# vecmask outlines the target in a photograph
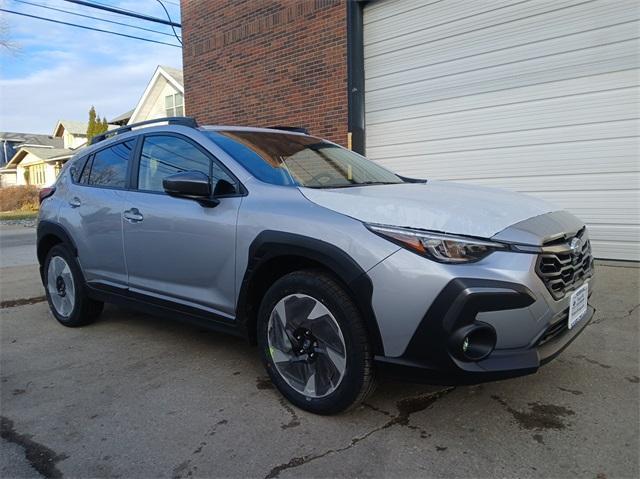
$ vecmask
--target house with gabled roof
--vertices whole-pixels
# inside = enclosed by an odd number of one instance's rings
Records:
[[[181,116],[185,116],[184,103],[184,83],[182,70],[163,65],[159,65],[142,95],[128,121],[128,124],[136,123],[142,121],[164,117]]]
[[[6,147],[8,161],[0,169],[0,186],[25,185],[31,185],[43,187],[53,184],[64,163],[72,156],[75,150],[85,145],[87,141],[87,123],[73,120],[59,120],[56,124],[52,135],[37,135],[6,133],[0,135],[0,142],[6,136],[5,145],[12,139],[24,138],[22,142],[13,142],[10,149]]]
[[[64,142],[62,138],[58,138],[52,135],[6,132],[0,132],[0,187],[27,184],[31,184],[24,179],[30,175],[39,179],[45,175],[42,181],[46,182],[47,171],[50,177],[56,170],[56,162],[62,162],[67,161],[60,155],[65,155],[67,151],[64,147]],[[19,172],[16,166],[29,155],[29,160]],[[50,168],[46,166],[43,156],[47,158]],[[42,153],[40,158],[37,153]],[[39,168],[36,164],[42,164]],[[48,172],[51,167],[53,171]]]
[[[0,133],[0,143],[5,135],[25,140],[11,143],[8,139],[4,144],[6,154],[4,163],[0,162],[0,186],[19,185],[33,185],[44,187],[53,184],[64,163],[80,148],[87,143],[87,123],[73,120],[58,120],[51,135],[34,135],[11,133]],[[109,129],[151,119],[176,116],[184,116],[184,86],[182,70],[159,64],[135,108],[112,119],[109,123]],[[28,140],[32,137],[33,141]]]
[[[65,162],[74,154],[73,150],[65,148],[42,147],[24,146],[19,149],[7,166],[7,169],[15,169],[16,181],[15,185],[33,185],[41,187],[49,186],[54,183]]]

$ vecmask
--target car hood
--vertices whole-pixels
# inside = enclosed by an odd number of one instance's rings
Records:
[[[430,181],[426,183],[409,183],[328,189],[299,188],[303,195],[316,204],[364,222],[394,226],[407,227],[464,235],[489,238],[511,225],[529,218],[559,210],[544,201],[522,194],[496,189],[449,182]]]

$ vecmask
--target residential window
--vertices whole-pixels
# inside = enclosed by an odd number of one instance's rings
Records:
[[[115,188],[124,188],[126,183],[126,178],[127,166],[130,160],[132,151],[135,145],[135,140],[129,140],[97,152],[94,156],[89,175],[89,184],[95,186],[103,186]]]
[[[170,95],[165,96],[165,111],[167,117],[184,116],[184,99],[182,93],[177,93]]]
[[[222,178],[233,184],[234,180],[218,165],[191,143],[183,139],[173,136],[154,135],[145,138],[140,160],[138,183],[138,189],[153,192],[164,192],[162,181],[166,176],[185,171],[200,171],[211,177],[215,181]]]
[[[45,164],[37,164],[29,166],[28,171],[28,179],[27,183],[31,185],[40,185],[45,183]]]

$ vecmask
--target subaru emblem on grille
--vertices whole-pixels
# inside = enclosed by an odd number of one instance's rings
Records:
[[[582,248],[582,241],[579,237],[575,237],[571,240],[570,245],[571,253],[574,255],[580,253]]]

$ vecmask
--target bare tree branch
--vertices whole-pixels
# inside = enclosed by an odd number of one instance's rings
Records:
[[[16,42],[11,39],[11,29],[8,22],[4,17],[0,17],[0,52],[5,53],[17,54],[20,50],[20,45]]]

